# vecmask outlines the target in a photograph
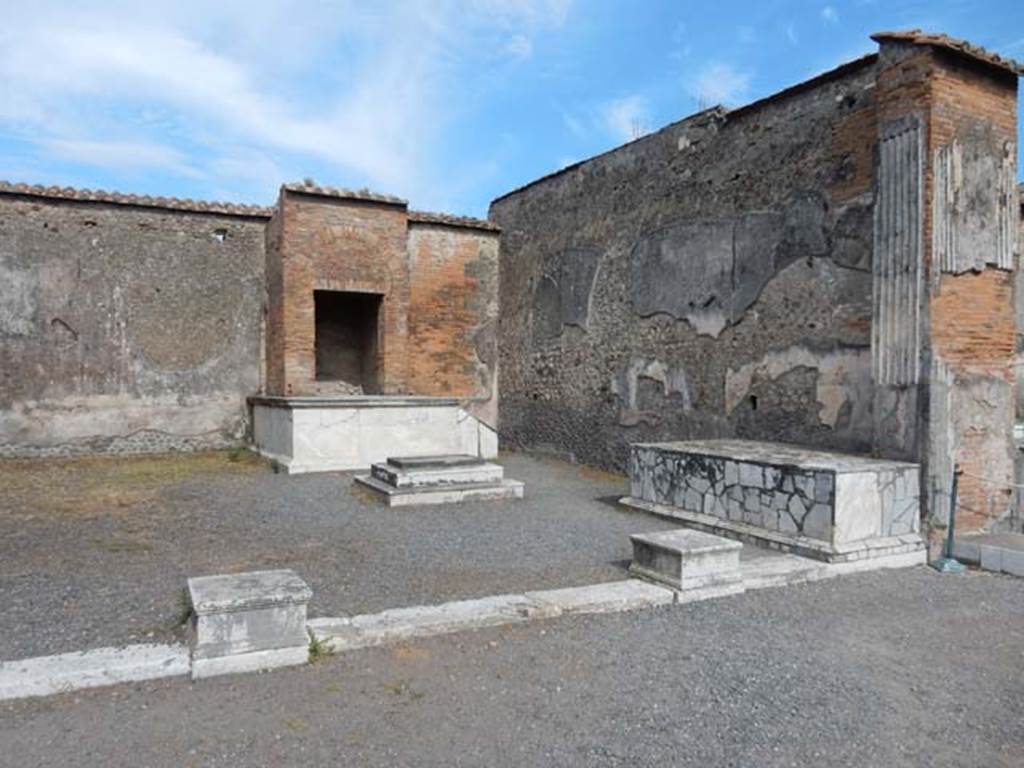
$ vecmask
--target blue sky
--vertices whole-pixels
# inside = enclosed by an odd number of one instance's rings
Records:
[[[420,208],[483,216],[490,200],[503,192],[714,103],[738,106],[873,50],[872,31],[916,27],[953,34],[1017,59],[1024,59],[1024,11],[1019,0],[901,0],[692,2],[688,0],[378,0],[319,2],[178,0],[170,3],[0,1],[0,179],[161,195],[270,204],[280,183],[311,177],[321,183],[400,194]]]

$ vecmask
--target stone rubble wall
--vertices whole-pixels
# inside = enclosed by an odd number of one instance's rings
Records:
[[[732,436],[862,452],[872,446],[871,318],[876,58],[866,58],[740,111],[708,110],[515,191],[492,202],[491,217],[502,229],[500,351],[502,378],[501,438],[506,445],[553,450],[591,464],[624,471],[630,443]]]
[[[5,194],[0,195],[0,456],[68,456],[89,453],[141,453],[223,447],[243,440],[248,426],[246,397],[259,389],[261,376],[264,214],[190,210]]]

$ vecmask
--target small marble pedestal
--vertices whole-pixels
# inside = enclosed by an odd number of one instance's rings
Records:
[[[189,578],[188,587],[192,610],[192,680],[223,674],[253,671],[305,663],[308,659],[309,640],[306,629],[307,605],[312,593],[308,585],[290,569]]]
[[[739,557],[742,543],[696,530],[681,529],[631,536],[634,556],[629,570],[633,575],[666,585],[677,591],[681,602],[689,596],[711,596],[737,593],[744,590],[739,565]]]

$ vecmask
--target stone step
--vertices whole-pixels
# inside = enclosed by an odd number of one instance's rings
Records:
[[[458,483],[439,485],[419,485],[396,487],[371,475],[361,475],[354,478],[357,483],[376,494],[389,506],[404,506],[442,504],[478,500],[521,499],[524,494],[524,484],[520,481],[504,479],[494,482]]]
[[[445,454],[441,455],[435,455],[407,457],[388,457],[387,464],[402,470],[427,469],[445,467],[457,467],[474,466],[484,464],[485,460],[479,457],[467,454]]]
[[[380,481],[395,488],[408,488],[434,486],[439,487],[471,483],[500,483],[505,475],[502,465],[480,461],[470,464],[449,464],[445,463],[423,464],[402,467],[391,463],[390,458],[388,463],[376,463],[371,466],[371,476]]]

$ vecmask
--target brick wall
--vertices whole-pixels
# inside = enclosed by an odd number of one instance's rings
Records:
[[[907,431],[921,429],[908,438],[923,466],[925,511],[930,521],[942,526],[948,518],[948,496],[954,465],[961,469],[958,510],[964,531],[987,527],[1010,511],[1014,465],[1013,428],[1017,319],[1014,307],[1012,262],[1002,266],[993,235],[1000,227],[997,215],[1000,178],[1015,171],[1006,169],[1006,159],[1016,156],[1017,78],[999,68],[941,48],[883,40],[878,84],[879,125],[907,118],[919,119],[924,129],[923,158],[922,324],[921,377],[919,388],[902,396],[920,401],[920,420],[907,425]],[[944,152],[956,155],[943,172]]]
[[[268,350],[268,368],[281,370],[280,377],[268,377],[267,393],[279,395],[328,395],[338,392],[337,384],[315,380],[315,359],[314,290],[367,292],[382,295],[378,380],[381,394],[405,393],[408,389],[407,320],[409,301],[409,278],[406,249],[407,221],[405,205],[333,197],[283,190],[278,209],[281,231],[280,247],[268,251],[268,274],[275,276],[280,263],[280,289],[273,288],[268,297],[272,342]]]
[[[315,380],[314,290],[373,293],[383,297],[377,340],[379,363],[377,378],[379,393],[425,395],[488,399],[495,395],[498,233],[486,223],[429,214],[410,214],[403,201],[354,197],[285,187],[267,231],[268,320],[267,343],[267,393],[279,395],[339,395],[345,392],[336,382]]]
[[[493,385],[496,350],[496,328],[498,304],[498,243],[494,233],[429,224],[412,223],[410,227],[408,248],[410,269],[409,340],[409,390],[418,394],[482,398],[490,397]]]

